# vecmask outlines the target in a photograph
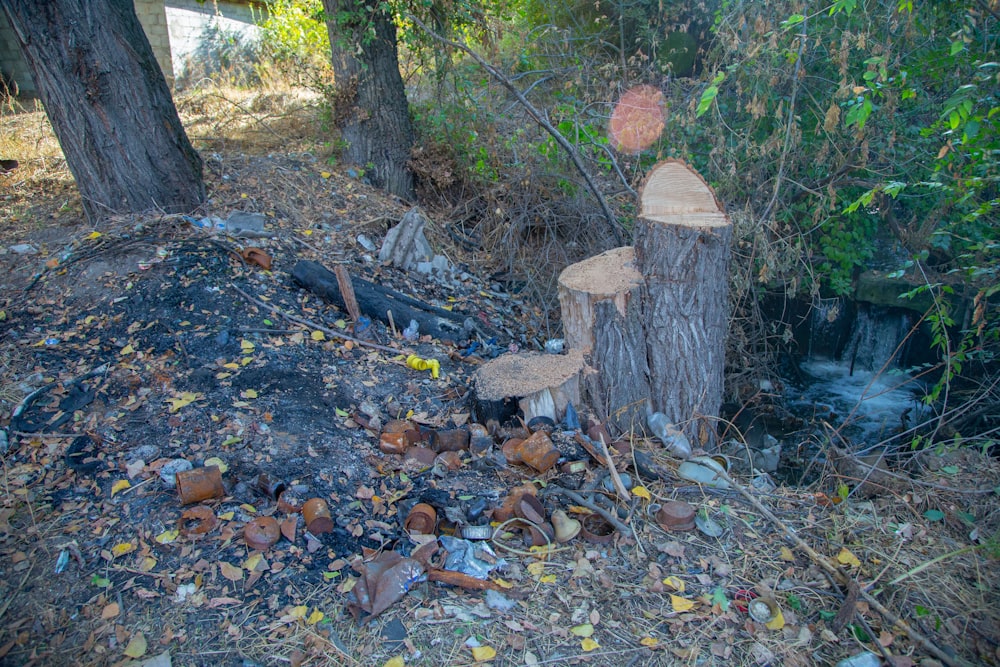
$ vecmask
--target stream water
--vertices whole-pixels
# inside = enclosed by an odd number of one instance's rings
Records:
[[[830,299],[817,303],[812,311],[811,333],[806,355],[798,363],[799,376],[787,379],[786,405],[797,416],[815,426],[822,420],[835,427],[848,442],[859,448],[875,445],[922,419],[929,409],[920,400],[927,390],[925,383],[900,370],[908,365],[913,338],[910,334],[914,319],[914,315],[899,309],[878,308],[860,304],[851,316],[844,313],[843,301]]]

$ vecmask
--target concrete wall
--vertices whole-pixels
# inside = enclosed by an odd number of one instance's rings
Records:
[[[12,28],[8,22],[3,11],[0,11],[0,77],[4,81],[0,86],[0,98],[4,97],[7,92],[30,98],[37,97],[37,92],[22,56]]]
[[[255,12],[259,17],[263,6],[247,0],[211,0],[201,3],[196,0],[134,0],[136,12],[168,83],[173,86],[175,76],[179,78],[205,53],[212,53],[209,41],[220,34],[244,42],[256,39],[258,31],[253,19]],[[21,97],[36,97],[37,93],[6,17],[0,11],[0,72],[5,80],[15,82]],[[211,70],[212,62],[198,62],[207,70]]]

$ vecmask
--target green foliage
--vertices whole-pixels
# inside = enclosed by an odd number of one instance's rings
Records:
[[[261,32],[261,46],[267,62],[261,71],[276,70],[279,75],[289,78],[296,84],[309,86],[327,94],[331,89],[330,46],[328,32],[324,19],[321,0],[267,0],[267,11],[258,22]]]

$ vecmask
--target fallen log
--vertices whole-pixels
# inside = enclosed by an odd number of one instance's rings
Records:
[[[476,330],[475,321],[453,312],[427,304],[409,296],[366,280],[354,277],[352,283],[357,304],[363,314],[389,324],[390,320],[401,329],[408,326],[411,321],[416,321],[421,335],[428,334],[439,339],[456,343],[469,338]],[[307,260],[297,262],[292,271],[293,279],[300,285],[346,312],[347,305],[338,283],[337,276],[318,262]]]

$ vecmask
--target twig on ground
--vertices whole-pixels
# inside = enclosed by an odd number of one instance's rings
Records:
[[[575,503],[597,513],[610,523],[623,535],[631,533],[631,531],[627,525],[622,522],[611,512],[575,492],[560,486],[550,485],[541,492],[545,495],[552,493],[564,495]]]

